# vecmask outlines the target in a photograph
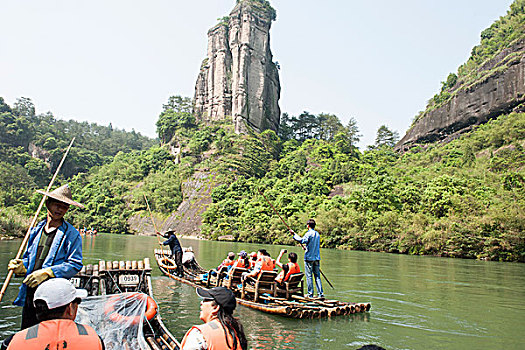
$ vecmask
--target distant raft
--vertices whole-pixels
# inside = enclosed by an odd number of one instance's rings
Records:
[[[163,273],[171,278],[194,287],[211,288],[218,286],[224,286],[233,291],[239,304],[257,310],[272,314],[295,318],[322,318],[369,312],[371,303],[353,303],[334,300],[311,298],[304,296],[303,273],[290,275],[289,279],[281,289],[275,281],[277,273],[273,271],[263,271],[251,284],[241,280],[242,273],[249,270],[236,267],[229,271],[222,269],[212,276],[211,271],[203,269],[195,259],[184,262],[184,277],[179,277],[175,274],[176,270],[176,263],[171,257],[171,251],[160,249],[155,249],[155,258],[160,269]],[[204,274],[208,275],[207,280],[201,280]]]

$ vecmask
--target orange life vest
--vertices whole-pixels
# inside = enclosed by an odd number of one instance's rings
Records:
[[[230,266],[234,264],[235,260],[231,260],[227,258],[225,259],[224,259],[220,266],[221,267],[226,267]]]
[[[233,268],[239,267],[242,268],[248,268],[245,266],[245,262],[244,259],[239,258],[239,259],[235,261],[232,267]]]
[[[281,271],[275,279],[277,282],[281,283],[288,280],[291,274],[300,273],[300,269],[298,264],[296,263],[289,262],[287,264],[289,268],[288,272],[287,273],[285,277],[284,274],[284,270]],[[284,276],[284,280],[283,279]]]
[[[267,256],[263,256],[258,260],[262,262],[261,272],[262,271],[273,271],[275,266],[275,264],[271,258]]]
[[[100,339],[92,327],[86,325],[82,325],[68,319],[54,319],[45,321],[16,333],[9,345],[8,350],[14,349],[34,350],[51,349],[64,350],[62,349],[73,350],[90,350],[95,349],[102,350],[102,345]]]
[[[183,339],[181,343],[181,349],[184,349],[185,344],[188,334],[194,329],[198,329],[202,334],[207,346],[207,350],[228,350],[233,349],[233,339],[229,333],[228,336],[228,341],[231,347],[228,347],[225,336],[224,329],[219,321],[213,320],[205,324],[193,326],[186,334]],[[236,335],[237,341],[237,346],[234,350],[242,350],[239,339]]]

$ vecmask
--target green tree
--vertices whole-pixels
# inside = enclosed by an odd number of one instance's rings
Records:
[[[31,117],[35,116],[35,107],[33,103],[30,98],[22,97],[18,98],[14,105],[14,106],[13,110],[16,115],[21,116]]]
[[[162,142],[166,143],[170,142],[178,130],[187,129],[194,128],[196,124],[195,118],[192,113],[192,101],[190,98],[178,96],[171,96],[169,99],[167,104],[163,105],[163,111],[160,115],[156,123],[157,133]]]
[[[397,131],[393,131],[389,129],[386,125],[382,125],[378,128],[375,141],[375,147],[380,147],[384,146],[389,147],[394,147],[397,142],[399,139],[399,135]]]

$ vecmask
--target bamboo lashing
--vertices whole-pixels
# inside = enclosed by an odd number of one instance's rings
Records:
[[[20,259],[24,251],[30,235],[32,229],[35,225],[41,210],[45,202],[47,196],[44,195],[41,201],[30,225],[14,259]],[[49,192],[69,152],[76,137],[73,137],[53,176],[47,188],[46,192]],[[1,301],[6,290],[14,273],[14,270],[9,270],[1,290],[0,291],[0,301]]]

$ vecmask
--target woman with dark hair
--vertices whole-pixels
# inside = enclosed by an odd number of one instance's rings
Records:
[[[236,306],[236,300],[232,291],[224,287],[217,287],[207,290],[200,288],[196,289],[197,294],[202,298],[201,303],[200,319],[206,324],[193,326],[185,335],[181,343],[181,350],[204,350],[213,349],[224,350],[228,349],[237,350],[247,350],[247,341],[241,324],[237,318],[233,317],[233,312]]]

